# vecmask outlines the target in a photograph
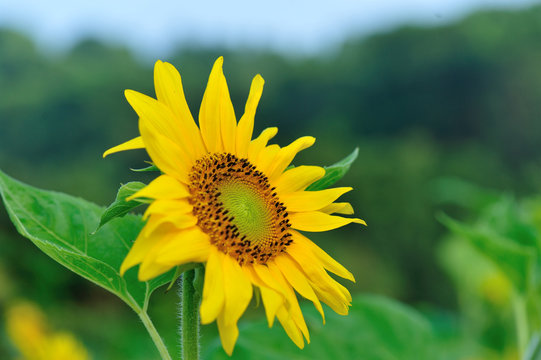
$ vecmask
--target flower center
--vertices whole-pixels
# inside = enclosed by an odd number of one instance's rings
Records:
[[[189,187],[191,195],[190,200],[193,206],[193,212],[198,220],[198,224],[210,237],[210,241],[221,251],[233,257],[241,264],[254,262],[263,264],[280,252],[284,252],[292,240],[289,231],[290,224],[285,206],[278,198],[274,188],[271,188],[267,177],[246,159],[239,159],[234,155],[226,153],[217,153],[208,155],[198,160],[191,170]]]

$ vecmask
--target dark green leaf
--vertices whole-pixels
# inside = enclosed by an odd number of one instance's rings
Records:
[[[151,294],[156,288],[170,281],[172,273],[165,274],[148,282],[139,282],[134,271],[128,271],[124,277],[120,276],[119,269],[133,242],[143,225],[139,216],[129,215],[103,226],[93,234],[89,234],[98,224],[103,208],[82,199],[55,192],[40,190],[16,181],[0,171],[0,192],[9,215],[20,234],[29,239],[39,248],[53,259],[69,269],[118,296],[138,313],[145,311]]]
[[[522,293],[526,293],[531,285],[536,253],[534,248],[522,245],[516,242],[506,238],[495,232],[487,228],[475,228],[459,222],[441,213],[437,218],[452,231],[456,234],[470,241],[475,248],[489,259],[507,276],[517,290]]]
[[[434,336],[430,324],[416,311],[389,299],[377,296],[359,296],[354,298],[349,316],[340,316],[328,309],[326,311],[326,324],[322,325],[321,316],[306,302],[302,308],[310,333],[311,342],[302,350],[297,348],[287,336],[277,321],[272,329],[268,328],[266,321],[248,322],[240,320],[240,334],[233,355],[234,359],[291,359],[318,359],[349,360],[353,359],[372,360],[390,359],[395,360],[431,360],[436,358],[433,352]],[[204,358],[213,359],[228,359],[218,340],[210,347]]]
[[[146,186],[144,183],[138,182],[130,182],[123,185],[119,188],[115,201],[107,207],[101,216],[99,226],[98,224],[98,229],[113,219],[117,217],[121,217],[125,215],[135,208],[143,204],[144,202],[137,200],[126,201],[126,198],[132,195]]]
[[[339,180],[346,174],[357,157],[359,151],[357,147],[353,152],[343,159],[336,163],[325,168],[326,173],[325,173],[324,177],[310,185],[307,189],[309,191],[323,190],[331,186]]]

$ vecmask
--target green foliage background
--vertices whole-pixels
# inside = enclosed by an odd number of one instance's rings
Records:
[[[353,293],[374,293],[389,296],[420,309],[430,321],[440,338],[451,350],[448,358],[458,358],[470,353],[499,358],[512,352],[515,341],[508,314],[491,305],[498,318],[491,323],[470,315],[471,325],[464,330],[464,294],[459,291],[453,260],[471,251],[449,247],[447,230],[434,215],[443,210],[455,218],[475,219],[483,207],[461,206],[470,200],[485,204],[502,192],[524,197],[541,193],[541,46],[541,6],[517,12],[481,12],[451,25],[434,28],[407,27],[364,39],[351,39],[335,52],[319,56],[296,58],[270,52],[223,49],[181,48],[167,59],[181,71],[190,108],[196,115],[213,60],[220,55],[225,56],[225,72],[238,116],[244,105],[252,76],[259,72],[267,82],[256,118],[256,131],[272,125],[280,128],[276,141],[282,145],[303,134],[317,137],[316,146],[300,155],[295,163],[331,164],[359,146],[359,157],[342,183],[356,188],[345,197],[369,226],[361,230],[355,226],[311,237],[355,274],[357,283],[349,287]],[[153,95],[152,64],[136,57],[126,49],[90,40],[83,41],[64,54],[50,54],[36,47],[27,36],[2,28],[0,34],[0,168],[13,177],[40,188],[65,192],[106,206],[114,200],[120,182],[151,180],[151,174],[130,172],[129,168],[143,168],[144,152],[132,152],[101,160],[102,151],[137,135],[136,116],[122,96],[126,87]],[[116,298],[66,271],[17,234],[2,208],[0,222],[0,307],[15,297],[31,298],[48,310],[55,324],[78,333],[97,359],[147,359],[157,355],[135,316]],[[156,291],[152,312],[160,328],[167,329],[166,342],[174,348],[176,333],[175,295]],[[456,178],[495,190],[492,195],[450,180]],[[10,357],[11,351],[4,337],[0,342],[0,358]],[[108,320],[108,334],[104,334],[96,312]],[[257,322],[263,313],[257,308],[245,316]],[[205,329],[204,340],[212,344],[216,330]],[[472,276],[470,272],[457,277],[461,279]]]

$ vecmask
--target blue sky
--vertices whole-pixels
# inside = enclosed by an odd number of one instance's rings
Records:
[[[519,8],[540,2],[536,0],[299,0],[278,0],[268,1],[246,0],[194,1],[178,0],[146,1],[138,0],[126,1],[104,0],[83,1],[53,0],[0,0],[0,26],[18,29],[33,36],[42,47],[64,50],[82,37],[93,36],[111,43],[126,44],[142,55],[153,57],[166,55],[176,44],[189,43],[208,45],[267,47],[295,54],[308,54],[332,48],[352,34],[366,34],[386,30],[405,23],[442,24],[452,21],[474,10],[484,8]]]

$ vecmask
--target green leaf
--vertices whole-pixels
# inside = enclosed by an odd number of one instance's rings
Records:
[[[307,189],[307,191],[311,191],[322,190],[327,188],[331,186],[343,177],[349,170],[352,164],[358,156],[359,149],[357,147],[353,152],[343,159],[336,163],[325,168],[326,173],[325,173],[324,177],[310,185]]]
[[[483,254],[495,264],[509,279],[513,284],[516,290],[523,294],[527,293],[532,283],[534,266],[536,257],[535,248],[522,245],[486,228],[475,228],[459,222],[441,213],[437,218],[452,231],[456,234],[468,240],[479,252]]]
[[[136,169],[131,169],[132,171],[137,172],[156,172],[154,171],[160,172],[161,170],[155,165],[151,165],[149,166],[144,168]]]
[[[98,230],[93,234],[89,234],[98,224],[103,208],[82,199],[55,192],[40,190],[12,179],[0,171],[0,192],[5,206],[10,217],[20,234],[29,239],[46,254],[67,268],[118,296],[139,314],[145,312],[152,292],[171,280],[172,272],[166,274],[147,282],[139,282],[134,271],[128,271],[123,278],[119,275],[119,267],[143,225],[140,216],[130,215],[109,223]]]
[[[137,200],[126,201],[126,198],[132,195],[146,186],[146,184],[139,182],[130,182],[121,186],[118,191],[115,201],[105,209],[101,216],[99,224],[97,229],[101,228],[104,225],[113,219],[119,217],[121,217],[127,214],[133,209],[145,203],[143,201]]]
[[[326,308],[326,325],[322,324],[321,318],[311,304],[305,303],[302,308],[310,333],[311,342],[302,350],[296,347],[287,336],[277,320],[273,328],[269,329],[264,319],[254,322],[240,321],[240,333],[233,355],[234,359],[298,359],[319,359],[348,360],[352,359],[373,360],[389,359],[396,360],[416,360],[435,359],[433,345],[435,340],[431,325],[416,311],[387,298],[376,296],[355,296],[348,316],[340,316]],[[221,348],[219,340],[209,345],[208,350],[203,359],[230,359]]]

